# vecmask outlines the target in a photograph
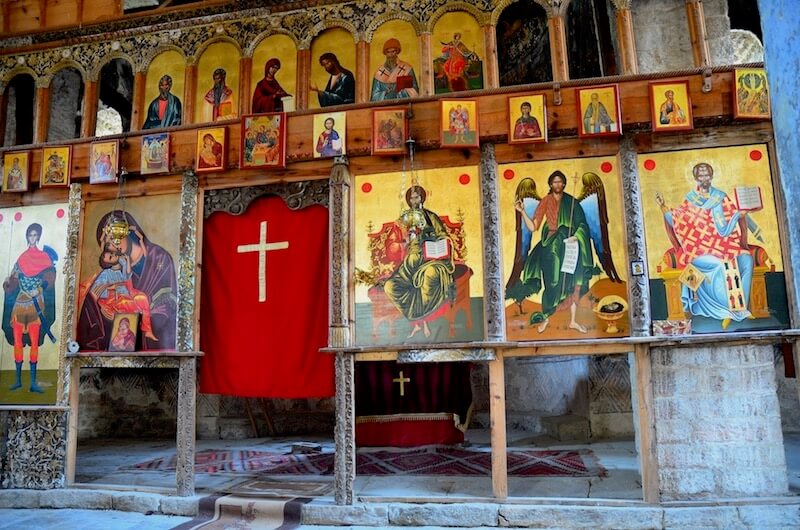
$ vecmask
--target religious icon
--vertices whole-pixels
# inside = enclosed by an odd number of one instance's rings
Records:
[[[173,80],[172,76],[165,74],[160,77],[158,83],[158,94],[149,104],[145,121],[143,125],[142,129],[160,128],[180,125],[182,121],[182,105],[179,97],[172,93],[173,85]]]
[[[379,66],[373,77],[370,101],[381,101],[393,99],[402,99],[416,97],[420,94],[416,75],[411,64],[400,59],[399,55],[402,50],[402,46],[397,38],[389,38],[383,43],[382,52],[386,60]]]
[[[215,68],[212,74],[212,86],[205,94],[204,98],[206,121],[216,121],[236,118],[237,111],[234,99],[234,90],[226,84],[227,74],[225,68]]]
[[[178,253],[179,236],[173,228],[180,223],[180,195],[171,194],[126,199],[123,210],[113,201],[94,201],[86,205],[85,230],[81,252],[81,274],[79,290],[77,340],[82,351],[107,351],[113,338],[115,315],[132,313],[139,314],[141,350],[174,350],[176,342],[177,280],[173,256]],[[129,321],[131,329],[136,330],[134,321]]]
[[[42,165],[40,177],[40,187],[64,187],[69,186],[71,165],[71,158],[72,150],[71,146],[64,146],[60,147],[47,147],[42,150]]]
[[[8,152],[4,154],[2,192],[24,192],[28,191],[29,185],[30,157],[30,152],[26,151],[21,151],[17,152]]]
[[[627,261],[623,231],[622,204],[616,158],[599,157],[510,164],[500,166],[500,218],[503,237],[507,335],[510,340],[583,339],[588,337],[625,336],[629,334],[626,311],[627,288],[623,270],[618,271],[615,264]]]
[[[457,31],[452,34],[452,38],[448,41],[440,41],[441,55],[434,59],[434,83],[435,93],[446,93],[483,88],[482,63],[476,51],[478,43],[472,42],[468,45],[463,41],[463,32]]]
[[[465,213],[479,211],[479,193],[476,167],[413,171],[414,177],[409,181],[404,173],[360,175],[356,182],[355,223],[365,229],[356,233],[356,339],[359,344],[382,344],[444,342],[450,340],[479,340],[483,335],[482,320],[482,297],[478,291],[482,275],[480,268],[481,244],[479,218]],[[393,216],[387,205],[397,202],[398,188],[401,192],[399,208]]]
[[[161,134],[143,135],[141,139],[141,146],[140,173],[144,175],[149,174],[164,173],[169,171],[170,138],[169,133],[159,133]]]
[[[248,115],[242,117],[241,142],[239,168],[284,168],[286,163],[286,113],[270,113],[272,114]]]
[[[734,96],[734,118],[769,119],[771,114],[768,83],[766,73],[763,68],[748,68],[734,70],[735,88],[733,92]]]
[[[0,313],[2,332],[0,350],[9,354],[0,357],[0,404],[52,404],[56,402],[62,319],[61,299],[63,295],[64,275],[60,273],[67,245],[68,208],[66,204],[51,204],[0,209],[0,239],[8,245],[0,255],[0,267],[4,301]]]
[[[580,137],[616,136],[621,135],[621,113],[620,108],[618,86],[614,85],[597,86],[576,89],[576,94],[578,113],[578,132]]]
[[[664,82],[651,82],[649,86],[653,131],[693,130],[693,122],[691,102],[689,95],[687,81],[668,81]]]
[[[545,94],[532,94],[521,96],[513,96],[508,98],[509,114],[509,143],[530,143],[547,141],[547,122],[546,99]]]
[[[119,159],[119,140],[110,140],[112,141],[93,142],[90,147],[89,174],[89,184],[116,183],[117,179]]]
[[[139,314],[135,313],[116,313],[114,318],[108,351],[113,352],[132,352],[136,350],[138,323]]]
[[[209,128],[201,129],[197,130],[196,161],[195,168],[198,173],[224,170],[226,165],[227,157],[227,128],[223,127]]]
[[[406,150],[405,142],[407,138],[407,120],[406,109],[402,108],[382,108],[373,110],[372,145],[372,155],[403,155]]]
[[[766,145],[752,145],[721,148],[645,154],[639,156],[639,165],[643,201],[651,288],[651,301],[654,329],[659,334],[704,333],[737,330],[773,329],[789,327],[782,259],[774,197]]]
[[[315,140],[314,154],[314,158],[327,158],[346,154],[346,145],[345,141],[346,125],[346,112],[338,112],[336,113],[319,114],[314,116],[313,127],[313,132]]]
[[[441,120],[440,130],[441,138],[441,147],[478,147],[479,143],[478,112],[476,100],[441,100],[440,114]]]

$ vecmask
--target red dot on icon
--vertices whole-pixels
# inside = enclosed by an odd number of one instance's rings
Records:
[[[362,192],[367,193],[371,192],[372,190],[372,184],[367,182],[362,185]]]
[[[22,219],[22,214],[21,212],[17,212],[14,217],[15,221],[19,221],[18,222]]]
[[[651,171],[655,169],[656,165],[655,161],[651,159],[647,159],[644,163],[644,168],[649,171]]]
[[[514,178],[515,174],[514,170],[508,169],[504,171],[503,176],[506,180],[511,180]]]
[[[761,151],[759,150],[751,150],[749,154],[749,157],[754,161],[760,161],[763,155]]]
[[[57,218],[61,219],[62,218],[64,217],[65,213],[65,212],[63,209],[59,208],[56,213]]]
[[[603,162],[600,166],[601,171],[605,173],[609,173],[613,169],[613,165],[609,162]]]
[[[463,174],[459,176],[459,182],[463,185],[468,185],[471,179],[469,175],[467,174]]]

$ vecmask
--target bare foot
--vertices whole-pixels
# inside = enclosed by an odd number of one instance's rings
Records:
[[[148,339],[155,341],[159,341],[158,340],[154,334],[153,335],[152,331],[149,331],[145,333],[145,337]]]
[[[416,334],[422,330],[422,328],[418,325],[420,324],[415,324],[412,330],[408,336],[407,337],[407,338],[411,338],[415,336]]]
[[[571,321],[568,327],[572,329],[574,329],[581,333],[587,333],[587,329],[583,326],[575,321]]]
[[[431,335],[431,331],[427,323],[427,321],[423,321],[423,332],[425,337],[430,337]]]
[[[730,324],[732,319],[730,318],[726,318],[722,320],[721,326],[723,330],[727,329],[727,328]]]
[[[547,327],[549,323],[549,319],[550,318],[546,319],[539,325],[537,329],[539,333],[540,333],[544,332]]]

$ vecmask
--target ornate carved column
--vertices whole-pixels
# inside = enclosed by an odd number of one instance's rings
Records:
[[[252,57],[243,57],[240,59],[239,74],[239,116],[245,115],[250,113],[252,98],[251,82],[252,64]]]
[[[485,58],[484,62],[485,66],[484,75],[484,88],[499,88],[499,67],[497,59],[497,49],[496,26],[489,24],[482,27],[485,45],[484,54]]]
[[[623,184],[623,199],[629,264],[628,270],[629,306],[629,316],[632,336],[649,336],[651,324],[649,280],[647,257],[644,236],[644,219],[639,181],[637,154],[632,136],[625,134],[620,144],[621,175]],[[642,274],[634,274],[633,263],[640,270]]]
[[[198,269],[197,240],[197,226],[199,222],[198,202],[198,179],[196,174],[191,170],[184,173],[181,194],[181,213],[178,276],[177,311],[177,331],[176,348],[178,352],[191,352],[195,350],[197,285],[196,281]],[[196,407],[196,357],[180,357],[178,377],[176,455],[176,476],[177,492],[179,496],[194,496],[195,427]]]
[[[548,26],[551,56],[551,61],[554,81],[563,81],[569,79],[569,71],[565,24],[565,13],[571,0],[534,0],[545,9],[548,17]]]
[[[34,143],[43,143],[47,141],[48,130],[50,115],[50,90],[49,86],[51,79],[45,79],[39,78],[36,82],[36,118],[34,134]]]
[[[311,49],[298,49],[297,54],[296,95],[295,93],[296,110],[303,110],[308,109],[309,87],[310,79],[311,57]]]
[[[330,294],[330,307],[329,346],[333,348],[350,346],[352,340],[351,329],[349,280],[350,272],[350,231],[351,179],[346,156],[335,157],[330,179]],[[335,365],[336,375],[335,476],[335,503],[342,505],[353,504],[353,491],[355,476],[355,420],[354,357],[348,353],[337,353]]]
[[[632,14],[630,8],[632,0],[612,0],[615,10],[618,46],[620,51],[622,66],[622,73],[626,75],[633,75],[639,73],[638,62],[634,35]]]
[[[433,65],[431,45],[431,33],[425,33],[420,34],[421,58],[421,64],[419,69],[420,77],[419,81],[421,90],[421,95],[426,96],[434,94],[433,73]]]
[[[132,99],[131,128],[131,132],[139,131],[144,123],[146,116],[147,109],[145,107],[146,71],[137,71],[134,76],[134,81]]]
[[[686,0],[687,18],[689,26],[690,37],[694,62],[695,67],[710,66],[710,54],[705,23],[704,9],[702,0]]]
[[[59,364],[63,378],[59,381],[58,404],[69,404],[69,409],[66,444],[66,467],[65,476],[68,483],[74,482],[77,446],[79,383],[80,369],[71,362],[67,362],[63,353],[69,340],[73,339],[73,330],[77,328],[76,304],[75,300],[77,280],[77,258],[79,243],[82,199],[81,184],[71,184],[69,192],[67,242],[67,252],[64,258],[64,286],[63,303],[64,311],[62,329],[60,337],[60,351]]]
[[[184,93],[183,97],[184,104],[182,114],[182,124],[191,124],[195,122],[194,118],[195,98],[197,83],[197,64],[190,64],[186,66],[185,73]]]
[[[87,138],[95,136],[97,119],[98,101],[98,80],[88,80],[85,87],[83,103],[83,118],[81,124],[81,138]]]
[[[370,47],[368,42],[361,40],[356,43],[356,70],[355,74],[356,78],[356,103],[367,102],[370,100],[372,75],[369,71]]]
[[[484,248],[483,253],[484,283],[484,310],[486,322],[487,341],[505,341],[505,327],[504,290],[500,262],[497,256],[502,256],[497,181],[498,175],[494,144],[488,143],[481,146],[481,158],[480,162],[481,180]]]

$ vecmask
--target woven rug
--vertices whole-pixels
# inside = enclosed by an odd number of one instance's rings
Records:
[[[358,451],[356,469],[357,475],[490,475],[491,465],[491,455],[488,451],[436,446],[422,448],[372,451]],[[250,472],[269,475],[332,475],[334,464],[333,453],[286,454],[258,451],[204,450],[196,453],[195,473]],[[508,476],[516,476],[590,477],[607,475],[606,470],[599,465],[593,451],[583,449],[579,450],[516,450],[507,452]],[[125,469],[170,471],[175,469],[176,459],[174,455],[138,463]]]
[[[230,495],[211,495],[200,500],[198,515],[193,519],[174,528],[173,530],[228,530],[232,529],[241,530],[288,530],[300,527],[302,505],[310,500],[306,498],[273,500],[247,498]]]

